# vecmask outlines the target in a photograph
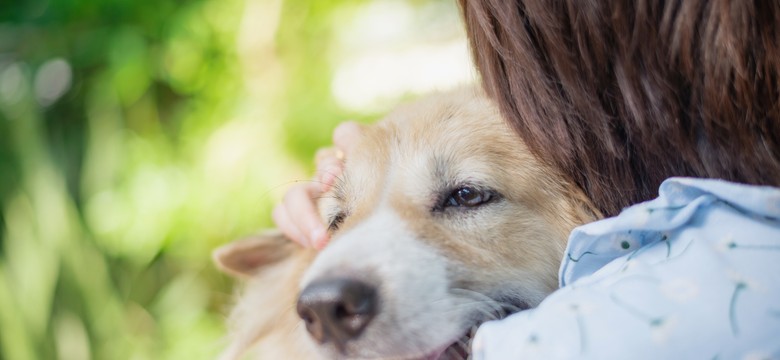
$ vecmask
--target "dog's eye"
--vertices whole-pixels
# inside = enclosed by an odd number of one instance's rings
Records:
[[[465,186],[457,189],[452,192],[443,204],[443,207],[475,207],[489,202],[494,196],[493,192],[480,190],[469,186]]]
[[[336,214],[330,222],[329,227],[329,231],[334,231],[338,229],[338,228],[344,220],[345,219],[345,215],[343,212],[339,212],[341,213]]]

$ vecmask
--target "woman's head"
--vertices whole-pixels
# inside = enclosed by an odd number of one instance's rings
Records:
[[[780,3],[773,1],[675,0],[665,2],[617,0],[594,1],[498,0],[460,0],[471,46],[487,92],[498,102],[506,118],[538,156],[552,164],[579,185],[605,214],[612,215],[629,204],[654,197],[659,182],[670,176],[712,177],[747,183],[780,185],[780,22]]]

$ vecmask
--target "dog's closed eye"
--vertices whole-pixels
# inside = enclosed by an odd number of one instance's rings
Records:
[[[338,230],[339,227],[344,220],[346,216],[347,215],[343,212],[339,212],[334,216],[333,216],[329,223],[329,225],[328,230],[332,232]]]

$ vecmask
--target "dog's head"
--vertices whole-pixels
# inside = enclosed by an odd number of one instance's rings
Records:
[[[496,108],[487,98],[471,89],[436,96],[399,108],[376,125],[367,129],[361,142],[348,157],[344,172],[337,180],[332,191],[320,201],[320,210],[332,233],[332,241],[314,260],[302,276],[296,308],[316,352],[326,358],[435,358],[443,354],[461,354],[468,349],[465,337],[478,324],[537,304],[557,287],[557,272],[567,237],[573,227],[594,218],[584,197],[552,169],[533,157],[514,133],[502,121]]]

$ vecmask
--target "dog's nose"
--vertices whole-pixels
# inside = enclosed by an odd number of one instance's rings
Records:
[[[377,299],[376,288],[361,281],[351,279],[340,278],[316,281],[307,286],[300,294],[297,304],[297,311],[300,317],[305,321],[307,330],[318,343],[332,341],[339,351],[343,352],[348,341],[358,337],[364,329],[377,313]]]

